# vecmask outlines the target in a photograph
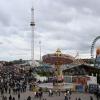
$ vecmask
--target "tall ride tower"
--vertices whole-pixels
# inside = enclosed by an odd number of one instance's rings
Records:
[[[35,25],[34,18],[34,8],[32,6],[31,11],[31,20],[30,24],[31,28],[31,54],[32,66],[34,67],[35,66],[34,55],[34,29]]]

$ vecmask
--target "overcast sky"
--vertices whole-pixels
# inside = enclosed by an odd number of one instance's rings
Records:
[[[32,5],[32,0],[0,0],[0,60],[8,60],[21,59],[19,58],[26,59],[30,59],[31,57],[31,30],[30,26],[31,14],[31,8],[33,4],[35,11],[35,25],[36,23],[35,30],[35,59],[39,59],[39,43],[40,39],[42,43],[42,55],[55,52],[56,49],[59,48],[61,49],[63,53],[70,54],[74,56],[75,56],[78,51],[80,57],[90,58],[90,50],[92,42],[96,37],[100,35],[100,1],[98,0],[34,0]],[[95,47],[100,46],[100,40],[98,40]]]

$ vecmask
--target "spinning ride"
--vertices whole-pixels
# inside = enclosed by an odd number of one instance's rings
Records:
[[[48,54],[43,56],[43,62],[47,64],[50,64],[55,66],[55,70],[54,81],[54,85],[62,85],[63,83],[63,74],[61,69],[61,65],[68,64],[72,63],[74,61],[74,57],[71,56],[66,54],[62,54],[60,50],[61,49],[57,49],[57,51],[56,52],[52,54]],[[56,81],[55,82],[55,80],[56,80]]]

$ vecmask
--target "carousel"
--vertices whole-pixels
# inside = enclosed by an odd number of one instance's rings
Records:
[[[62,54],[61,50],[59,49],[57,49],[55,53],[51,54],[44,55],[43,58],[43,62],[47,64],[54,65],[55,69],[54,78],[53,85],[55,86],[64,85],[63,82],[64,81],[63,74],[61,68],[62,65],[69,64],[73,62],[74,61],[74,57],[71,56],[67,54]]]

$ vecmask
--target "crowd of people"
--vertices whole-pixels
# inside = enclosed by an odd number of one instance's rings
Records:
[[[8,75],[2,73],[1,75],[2,75],[1,79],[0,80],[0,98],[1,98],[0,100],[22,100],[21,97],[22,93],[26,93],[28,91],[33,91],[33,87],[35,87],[34,83],[33,85],[34,81],[34,78],[30,80],[31,75],[31,71],[29,71],[29,72],[25,74],[25,73],[20,74],[19,78],[15,76],[17,75],[15,73],[11,73],[11,74],[10,76],[8,72]],[[30,96],[30,95],[24,98],[23,100],[25,99],[26,100],[33,100],[33,98],[36,99],[43,100],[47,100],[47,98],[43,95],[47,93],[48,93],[48,97],[59,96],[61,96],[61,94],[64,98],[64,100],[71,100],[71,94],[72,94],[71,90],[61,91],[59,88],[58,90],[56,89],[57,90],[48,89],[48,91],[44,92],[41,87],[40,89],[39,87],[38,91],[34,91],[34,92],[33,96]],[[77,98],[74,100],[81,100],[81,98]],[[90,100],[93,100],[92,96],[91,98],[90,96]],[[22,77],[23,75],[23,79]],[[39,83],[38,81],[37,83]]]
[[[24,80],[25,81],[21,81],[15,80],[17,81],[13,80],[9,80],[11,81],[6,81],[0,82],[0,91],[2,99],[3,100],[23,100],[19,98],[21,98],[21,93],[24,93],[28,91],[26,90],[31,91],[32,91],[32,84],[28,83]],[[63,95],[64,99],[65,100],[71,100],[71,96],[72,94],[71,90],[61,91],[60,89],[56,90],[58,89],[54,90],[50,89],[47,90],[49,91],[43,92],[43,89],[41,88],[39,88],[38,91],[35,92],[34,90],[33,96],[30,96],[30,95],[24,99],[27,100],[37,100],[35,99],[42,100],[47,100],[47,98],[43,95],[46,93],[48,93],[48,97],[60,96]],[[76,100],[82,100],[80,96],[79,98],[74,99]],[[90,96],[90,100],[93,100],[93,98],[94,97]],[[7,96],[4,94],[9,94],[9,96]],[[16,96],[18,98],[15,98],[15,94]]]
[[[16,96],[17,96],[18,99],[17,100],[20,100],[20,96],[22,92],[23,93],[27,92],[27,88],[30,92],[31,91],[33,87],[31,86],[33,86],[32,83],[34,82],[34,78],[32,79],[30,79],[31,76],[29,72],[27,73],[13,73],[15,72],[11,73],[10,69],[10,67],[8,71],[4,70],[2,70],[2,74],[0,74],[0,92],[1,96],[0,94],[0,100],[1,100],[2,97],[2,100],[16,100],[15,95]],[[30,97],[27,97],[27,100],[31,100]]]

